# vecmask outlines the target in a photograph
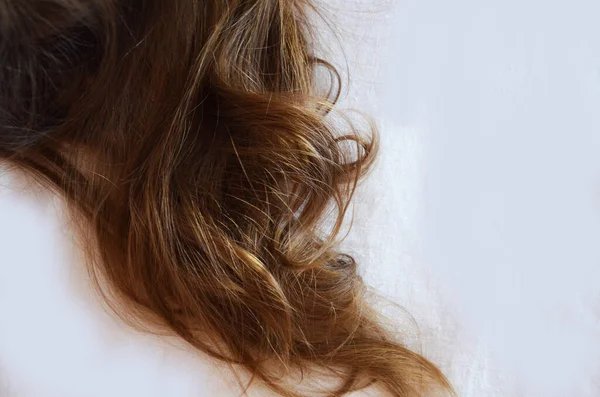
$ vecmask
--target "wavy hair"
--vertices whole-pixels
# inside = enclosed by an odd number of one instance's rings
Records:
[[[330,387],[319,385],[318,392],[335,397],[376,383],[393,396],[421,396],[431,390],[451,390],[446,379],[433,363],[399,343],[381,324],[365,298],[366,289],[352,257],[337,251],[338,235],[355,186],[368,169],[376,153],[376,134],[372,128],[362,133],[351,123],[334,123],[329,115],[339,92],[339,83],[320,84],[318,68],[336,69],[314,55],[315,34],[311,22],[316,6],[305,0],[0,0],[0,158],[28,171],[60,193],[81,222],[92,274],[106,281],[109,292],[103,295],[124,319],[167,329],[203,352],[245,370],[282,396],[301,396],[290,379],[292,373],[321,370],[338,380]]]

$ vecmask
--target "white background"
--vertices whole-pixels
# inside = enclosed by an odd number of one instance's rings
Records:
[[[442,367],[462,396],[592,397],[600,395],[600,269],[598,265],[600,233],[600,115],[600,3],[585,1],[496,0],[492,1],[400,0],[394,4],[376,0],[336,0],[327,4],[336,21],[350,71],[350,87],[342,104],[373,113],[381,128],[382,151],[376,168],[357,196],[355,227],[345,244],[359,258],[365,278],[382,293],[400,303],[419,325],[413,326],[408,314],[396,317],[398,333]],[[45,194],[34,194],[22,189],[16,175],[0,172],[0,396],[22,397],[153,396],[227,396],[220,369],[167,341],[127,329],[104,312],[86,280],[83,263],[54,199]]]
[[[600,2],[583,0],[563,1],[512,0],[494,1],[397,0],[394,5],[361,1],[353,4],[354,9],[381,9],[376,12],[341,15],[348,27],[344,37],[365,37],[346,47],[352,66],[361,71],[361,78],[354,80],[348,103],[355,105],[368,101],[380,122],[383,143],[379,167],[361,192],[357,213],[358,225],[348,243],[366,261],[365,270],[369,280],[406,307],[431,339],[423,350],[444,367],[462,396],[600,396],[600,92]]]

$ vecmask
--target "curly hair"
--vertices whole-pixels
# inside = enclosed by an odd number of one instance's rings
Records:
[[[355,186],[371,165],[377,149],[375,127],[362,132],[351,122],[333,123],[330,115],[339,94],[339,78],[331,64],[314,55],[315,34],[310,21],[318,9],[307,0],[0,0],[0,158],[29,172],[62,194],[80,223],[91,270],[110,305],[127,321],[178,335],[195,348],[244,370],[282,396],[301,396],[288,375],[297,371],[324,370],[339,380],[333,387],[320,386],[319,392],[335,397],[376,383],[393,396],[420,396],[436,389],[452,392],[448,381],[434,364],[402,345],[382,326],[374,309],[365,300],[366,289],[352,257],[337,250],[338,236]],[[326,67],[334,77],[328,86],[317,82],[317,69]],[[333,212],[333,221],[325,228],[322,221]]]

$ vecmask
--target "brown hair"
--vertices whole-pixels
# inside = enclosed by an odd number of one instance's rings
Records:
[[[365,300],[365,287],[353,258],[336,251],[336,240],[355,185],[371,164],[376,150],[375,132],[360,134],[351,122],[340,126],[329,119],[339,89],[319,92],[315,71],[322,66],[335,72],[329,63],[314,56],[310,21],[316,8],[306,0],[0,0],[0,157],[42,178],[65,197],[90,232],[91,268],[107,281],[112,295],[123,305],[122,316],[165,326],[197,349],[248,371],[280,395],[298,396],[287,376],[301,370],[328,369],[340,382],[322,392],[335,397],[375,382],[394,396],[420,395],[437,387],[452,389],[440,371],[426,359],[404,347],[389,335]],[[334,217],[327,230],[322,223],[333,208]],[[276,373],[277,362],[288,372]]]

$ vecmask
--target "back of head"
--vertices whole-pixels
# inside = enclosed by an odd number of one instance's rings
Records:
[[[320,388],[327,395],[341,395],[376,381],[393,396],[421,395],[437,386],[449,389],[447,381],[434,365],[401,345],[385,331],[364,299],[364,286],[352,258],[337,251],[335,241],[355,185],[371,164],[375,151],[375,134],[361,134],[348,122],[344,130],[335,129],[328,116],[335,102],[335,91],[316,85],[315,68],[332,66],[313,55],[310,18],[316,7],[305,0],[0,0],[0,157],[31,172],[63,195],[82,223],[92,271],[108,283],[106,297],[124,319],[170,330],[201,351],[244,368],[281,395],[296,396],[289,375],[304,369],[327,369],[338,381],[333,389]],[[323,217],[334,207],[335,220],[326,233],[322,227]]]

